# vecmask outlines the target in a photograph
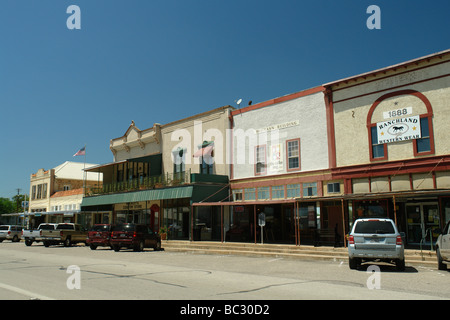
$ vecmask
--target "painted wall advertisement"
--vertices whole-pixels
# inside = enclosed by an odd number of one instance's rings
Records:
[[[283,169],[283,160],[282,155],[281,144],[275,144],[277,145],[272,145],[270,150],[269,171],[270,173],[274,173],[281,172]]]
[[[412,116],[410,117],[405,117],[382,122],[377,123],[377,134],[378,144],[382,144],[389,143],[412,140],[421,138],[420,116]]]

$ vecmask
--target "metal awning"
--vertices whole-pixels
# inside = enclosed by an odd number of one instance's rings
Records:
[[[148,190],[132,192],[120,193],[88,197],[83,198],[81,206],[84,207],[102,205],[108,205],[121,203],[136,202],[155,200],[175,199],[184,198],[191,198],[193,191],[193,186],[187,186],[185,187],[180,187]]]

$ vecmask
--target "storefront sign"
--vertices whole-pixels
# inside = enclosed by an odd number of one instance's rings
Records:
[[[258,134],[264,132],[276,130],[278,130],[290,127],[299,125],[299,120],[295,120],[291,121],[279,124],[268,126],[260,129],[256,129],[256,133]]]
[[[421,139],[420,116],[412,116],[410,117],[405,117],[377,123],[377,134],[378,144],[382,144],[395,142],[406,141],[416,139]]]
[[[146,203],[144,202],[137,202],[133,203],[125,203],[115,204],[115,210],[119,211],[128,210],[141,210],[146,208]]]

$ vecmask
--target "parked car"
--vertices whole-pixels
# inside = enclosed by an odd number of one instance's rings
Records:
[[[394,223],[391,219],[379,218],[365,218],[356,220],[348,239],[349,265],[350,269],[357,269],[360,264],[366,261],[375,261],[395,263],[397,270],[401,271],[405,269],[404,245],[402,237]]]
[[[441,270],[447,270],[447,264],[450,264],[450,220],[438,237],[437,241],[436,242],[436,253],[438,264],[438,269]]]
[[[52,223],[43,223],[39,225],[37,229],[23,229],[22,232],[22,239],[25,239],[25,243],[27,246],[31,246],[33,242],[38,242],[42,241],[42,230],[55,230],[57,225],[58,224]]]
[[[135,251],[143,251],[144,248],[154,248],[155,251],[161,249],[161,238],[159,234],[154,232],[151,228],[145,225],[139,224],[121,224],[113,227],[112,229],[110,242],[114,250],[118,251],[122,248],[131,248]]]
[[[13,225],[1,225],[0,228],[0,243],[4,240],[12,240],[12,242],[16,242],[20,241],[21,238],[22,228],[21,226]]]
[[[57,225],[55,230],[43,230],[42,235],[42,240],[45,246],[47,247],[53,244],[59,244],[63,243],[65,247],[69,247],[73,244],[80,243],[86,243],[87,231],[83,230],[82,225],[71,223],[61,223]]]
[[[92,228],[88,233],[88,235],[86,239],[86,244],[90,246],[91,250],[95,250],[98,246],[111,246],[110,240],[111,234],[111,227],[113,227],[109,224],[97,224],[92,227]]]

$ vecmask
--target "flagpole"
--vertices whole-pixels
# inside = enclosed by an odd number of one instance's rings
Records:
[[[84,155],[84,166],[83,173],[84,171],[83,184],[83,197],[86,196],[86,181],[87,175],[85,170],[86,164],[86,145],[85,143],[84,150],[85,150]]]

